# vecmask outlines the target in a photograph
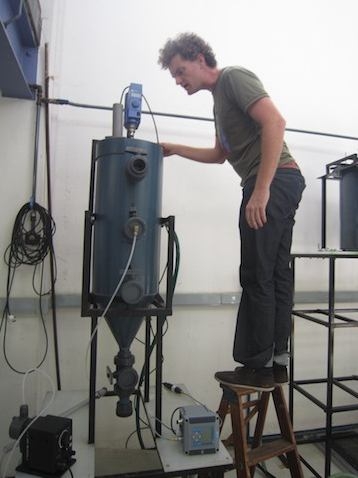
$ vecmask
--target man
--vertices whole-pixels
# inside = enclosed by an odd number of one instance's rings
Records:
[[[293,287],[290,266],[290,252],[295,213],[305,186],[304,180],[284,141],[285,121],[265,90],[257,76],[242,67],[227,67],[219,70],[213,50],[204,40],[192,33],[183,33],[173,39],[169,39],[160,51],[159,63],[164,69],[168,69],[178,85],[182,87],[191,95],[203,89],[210,91],[213,95],[216,138],[213,148],[197,148],[180,144],[162,143],[163,152],[166,157],[174,154],[203,163],[223,163],[227,159],[241,179],[243,198],[240,210],[239,225],[241,241],[241,254],[240,277],[242,293],[237,319],[233,355],[235,361],[243,364],[232,372],[216,372],[217,380],[263,390],[272,389],[276,383],[287,382],[288,347],[291,319]]]

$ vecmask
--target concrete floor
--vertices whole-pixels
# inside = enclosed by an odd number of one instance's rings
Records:
[[[145,450],[108,450],[100,449],[96,451],[96,476],[119,476],[126,473],[141,472],[149,470],[157,470],[161,468],[160,461],[155,451]],[[324,476],[324,452],[322,447],[312,444],[299,445],[298,450],[300,454],[316,471],[320,476]],[[258,467],[254,476],[267,476],[273,478],[280,478],[291,477],[290,472],[277,457],[264,463],[262,467],[267,469],[267,475]],[[334,454],[332,458],[331,471],[330,476],[344,477],[347,476],[358,476],[358,471],[354,469],[339,456]],[[314,476],[308,468],[303,465],[304,478],[310,478]],[[225,473],[225,478],[236,478],[236,470],[230,470]],[[189,475],[193,478],[197,475]]]

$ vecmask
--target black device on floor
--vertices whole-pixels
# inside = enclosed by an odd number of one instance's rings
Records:
[[[44,477],[60,477],[77,461],[72,457],[75,453],[72,449],[72,421],[70,418],[48,415],[44,417],[38,417],[20,440],[20,448],[22,455],[22,463],[16,470]]]

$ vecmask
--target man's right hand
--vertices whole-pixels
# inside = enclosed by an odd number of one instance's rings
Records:
[[[162,148],[163,152],[163,156],[170,156],[176,154],[175,146],[176,146],[175,144],[171,143],[160,143],[160,145]]]

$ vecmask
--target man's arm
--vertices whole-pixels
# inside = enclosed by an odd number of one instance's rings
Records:
[[[261,127],[261,159],[254,190],[247,205],[245,213],[246,219],[250,227],[257,229],[261,227],[267,222],[266,213],[266,207],[269,199],[270,191],[270,186],[278,165],[283,146],[285,128],[286,122],[270,98],[264,97],[256,102],[249,108],[248,113]]]
[[[164,156],[178,155],[185,158],[198,162],[207,163],[221,163],[225,162],[226,154],[221,147],[219,142],[217,138],[215,144],[213,148],[198,148],[180,144],[168,143],[161,143],[163,150]]]

